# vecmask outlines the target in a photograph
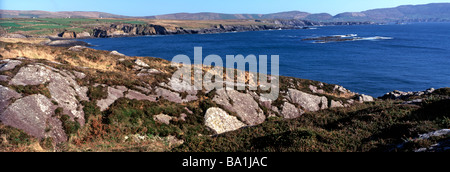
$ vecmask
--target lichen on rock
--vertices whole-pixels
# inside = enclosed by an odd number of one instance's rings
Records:
[[[223,134],[223,133],[236,130],[246,126],[246,125],[237,119],[236,117],[228,115],[225,111],[219,108],[210,108],[206,111],[205,118],[205,125],[212,130],[217,134]]]

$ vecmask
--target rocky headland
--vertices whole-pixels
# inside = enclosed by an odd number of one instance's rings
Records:
[[[0,64],[0,150],[5,151],[206,151],[370,151],[378,150],[393,151],[429,150],[444,150],[432,145],[449,140],[447,135],[440,135],[425,144],[421,141],[404,143],[409,146],[395,147],[406,136],[415,136],[449,127],[448,112],[449,88],[414,93],[394,92],[377,99],[373,97],[352,92],[341,86],[314,81],[280,76],[280,96],[274,102],[261,98],[262,91],[214,90],[210,92],[193,90],[187,83],[170,82],[172,74],[178,69],[169,62],[161,59],[148,57],[129,57],[120,53],[96,50],[84,46],[62,47],[24,43],[12,43],[0,42],[1,59]],[[129,27],[130,32],[149,33],[163,33],[168,31],[161,28],[153,30],[149,27]],[[199,66],[192,66],[206,71],[210,69]],[[122,30],[126,25],[111,27]],[[420,98],[421,102],[407,103]]]

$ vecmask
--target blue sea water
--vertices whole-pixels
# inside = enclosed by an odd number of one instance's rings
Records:
[[[327,83],[341,85],[355,92],[371,95],[377,97],[394,90],[411,91],[420,91],[431,87],[438,88],[450,86],[450,23],[416,23],[403,25],[375,25],[319,27],[311,30],[282,30],[198,35],[183,35],[153,36],[101,39],[88,39],[82,40],[94,45],[94,49],[109,50],[116,50],[129,56],[145,56],[158,57],[168,60],[179,54],[184,54],[193,59],[194,55],[194,47],[199,46],[203,47],[203,57],[214,53],[225,59],[226,55],[280,55],[280,75],[320,81]],[[371,37],[378,36],[389,37],[393,39],[350,41],[346,42],[316,43],[301,40],[305,38],[333,35],[344,35],[346,34],[358,34],[358,37]]]

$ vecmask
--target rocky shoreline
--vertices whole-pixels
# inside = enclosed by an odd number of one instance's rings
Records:
[[[165,26],[152,24],[131,24],[115,23],[108,26],[93,27],[92,31],[87,32],[85,31],[78,33],[71,31],[64,31],[55,36],[36,36],[16,34],[11,33],[2,35],[2,37],[9,38],[28,38],[32,37],[36,38],[48,38],[52,40],[84,39],[93,38],[129,37],[152,35],[167,35],[190,34],[210,34],[219,33],[240,32],[253,31],[276,30],[308,29],[312,27],[329,26],[352,25],[366,25],[377,24],[373,22],[315,22],[304,20],[299,20],[295,19],[289,20],[257,20],[251,21],[259,24],[245,25],[224,25],[222,24],[214,25],[208,28],[192,29],[188,29],[181,27],[176,27],[170,28]]]

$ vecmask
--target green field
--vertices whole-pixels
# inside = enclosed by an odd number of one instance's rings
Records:
[[[9,33],[20,33],[32,35],[48,35],[57,34],[65,30],[73,31],[77,33],[87,31],[91,31],[93,27],[100,26],[109,25],[113,23],[141,24],[145,24],[148,22],[132,20],[112,19],[98,19],[76,18],[43,18],[41,19],[0,19],[0,26]]]

